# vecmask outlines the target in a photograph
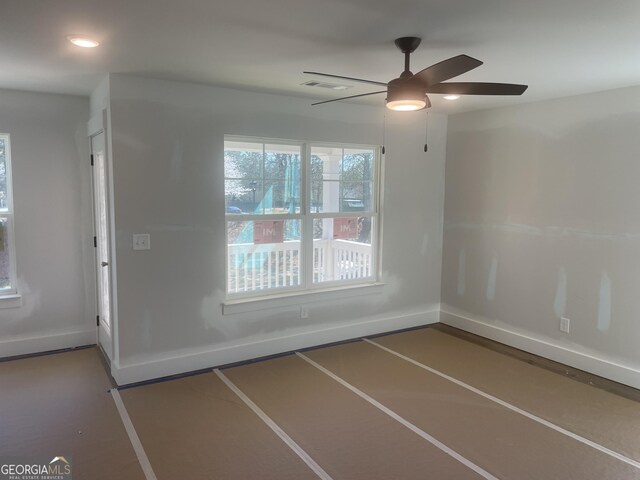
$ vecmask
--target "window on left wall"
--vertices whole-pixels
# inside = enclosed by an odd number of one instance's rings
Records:
[[[7,134],[0,134],[0,297],[17,293],[16,280],[16,268],[14,238],[13,230],[14,228],[14,218],[11,177],[11,159],[10,136]]]

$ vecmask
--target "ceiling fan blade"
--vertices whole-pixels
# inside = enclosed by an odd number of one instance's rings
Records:
[[[471,95],[520,95],[526,91],[529,86],[525,85],[500,83],[451,82],[449,83],[442,83],[427,87],[427,93],[446,94]]]
[[[467,72],[483,64],[481,61],[463,54],[448,59],[428,67],[417,73],[411,78],[419,81],[428,86],[437,84]]]
[[[380,82],[369,80],[350,77],[336,75],[317,72],[306,71],[302,73],[308,74],[328,77],[335,78],[352,81],[365,83],[377,85],[382,86],[387,86],[387,83]]]
[[[374,92],[363,94],[344,97],[313,103],[312,106],[328,103],[343,100],[354,98],[361,97],[378,94],[383,93],[387,93],[386,89],[383,91]]]

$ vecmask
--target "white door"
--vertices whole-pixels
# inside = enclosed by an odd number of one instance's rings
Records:
[[[96,262],[97,282],[98,341],[109,358],[112,359],[113,346],[112,335],[111,300],[111,280],[109,238],[109,221],[106,154],[105,133],[103,132],[91,137],[94,210],[94,227],[95,237],[94,241]]]

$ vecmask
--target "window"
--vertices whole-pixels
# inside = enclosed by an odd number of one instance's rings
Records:
[[[16,293],[15,256],[15,250],[13,240],[13,223],[14,225],[11,185],[10,144],[9,134],[0,134],[0,296]]]
[[[377,236],[379,220],[378,198],[379,172],[378,147],[361,147],[226,137],[224,154],[227,255],[227,293],[229,297],[262,295],[362,283],[374,283],[377,279]]]

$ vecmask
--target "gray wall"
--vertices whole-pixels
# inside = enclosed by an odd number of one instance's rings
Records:
[[[344,104],[310,107],[311,100],[298,98],[115,75],[110,76],[113,173],[115,212],[119,355],[115,360],[114,376],[120,383],[242,359],[314,344],[438,320],[439,308],[446,117],[434,115],[429,123],[432,148],[427,156],[422,150],[424,139],[424,113],[390,116],[387,134],[382,281],[387,283],[378,294],[342,299],[321,299],[309,304],[309,319],[299,319],[299,305],[228,315],[222,315],[225,283],[225,235],[223,173],[223,139],[225,134],[365,144],[381,144],[383,108]],[[132,251],[132,233],[151,233],[151,251]]]
[[[11,134],[18,287],[18,293],[22,295],[22,307],[0,309],[0,357],[95,343],[95,305],[89,165],[88,160],[89,151],[85,123],[88,119],[89,103],[87,98],[1,90],[0,95],[0,132]]]
[[[311,108],[305,99],[114,75],[95,96],[93,113],[108,106],[111,119],[113,176],[118,342],[113,374],[123,383],[320,343],[437,320],[442,285],[443,321],[633,385],[639,385],[640,302],[635,300],[640,277],[640,219],[637,212],[640,139],[640,91],[638,87],[450,117],[432,115],[429,127],[430,153],[421,152],[425,114],[388,115],[382,277],[385,284],[375,295],[310,299],[251,312],[224,315],[224,228],[222,147],[224,134],[369,144],[380,144],[382,108],[340,104]],[[0,310],[0,356],[78,345],[95,341],[95,310],[90,188],[85,125],[91,107],[84,98],[0,90],[0,131],[12,135],[12,144],[19,290],[23,297],[23,306]],[[151,233],[152,251],[134,252],[131,248],[132,233]],[[442,226],[445,153],[447,157],[444,250],[442,254]],[[572,319],[570,334],[559,333],[557,320],[563,315]],[[303,303],[309,307],[310,319],[300,320],[298,307]]]
[[[444,321],[629,383],[640,384],[640,303],[638,293],[640,282],[640,118],[640,87],[636,87],[513,107],[451,116],[448,131],[442,297]],[[559,318],[564,315],[572,321],[569,335],[559,332]]]

